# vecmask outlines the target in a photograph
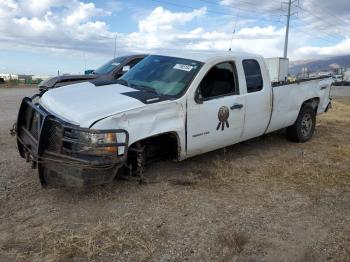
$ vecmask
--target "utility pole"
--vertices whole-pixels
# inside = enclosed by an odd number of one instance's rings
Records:
[[[291,12],[291,8],[292,0],[289,0],[288,5],[288,13],[287,18],[286,31],[285,35],[284,52],[284,58],[287,58],[288,48],[289,29],[290,20]]]
[[[115,60],[116,56],[117,42],[117,33],[115,34],[114,43],[114,55],[113,57]]]
[[[231,51],[233,39],[235,33],[235,29],[234,28],[232,35],[230,44],[229,51]]]

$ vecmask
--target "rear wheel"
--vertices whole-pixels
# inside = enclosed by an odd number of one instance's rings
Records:
[[[298,117],[296,121],[292,126],[288,127],[287,128],[287,136],[289,140],[296,142],[301,142],[299,143],[305,142],[311,139],[314,133],[316,120],[316,114],[315,110],[312,106],[308,105],[303,105],[299,113]]]

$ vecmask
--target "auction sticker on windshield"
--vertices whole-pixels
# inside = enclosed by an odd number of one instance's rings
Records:
[[[177,64],[172,68],[176,69],[186,71],[188,72],[192,70],[193,68],[193,66],[182,64]]]

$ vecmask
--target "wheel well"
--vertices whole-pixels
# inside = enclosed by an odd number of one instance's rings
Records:
[[[315,111],[317,114],[317,110],[320,100],[320,98],[319,97],[316,97],[309,99],[303,102],[302,107],[301,105],[301,109],[304,105],[310,105]]]
[[[135,142],[129,146],[128,158],[128,162],[131,163],[135,161],[136,157],[136,152],[142,148],[142,150],[145,150],[145,156],[147,160],[150,160],[158,158],[173,159],[177,159],[180,153],[180,146],[179,139],[178,135],[174,132],[165,133],[149,137]]]

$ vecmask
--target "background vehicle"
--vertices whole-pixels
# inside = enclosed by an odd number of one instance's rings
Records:
[[[228,52],[220,53],[180,52],[148,56],[115,83],[97,86],[89,82],[76,84],[66,88],[54,89],[39,95],[40,99],[24,98],[18,115],[17,136],[18,147],[21,156],[32,162],[34,167],[38,165],[39,173],[42,184],[77,186],[106,183],[111,181],[122,166],[127,166],[133,171],[142,175],[145,160],[159,156],[180,160],[266,134],[286,127],[288,139],[298,142],[308,141],[314,134],[316,115],[327,111],[330,106],[329,94],[332,78],[315,79],[291,84],[283,84],[272,86],[264,59],[260,56]]]
[[[51,88],[55,88],[63,86],[87,81],[96,80],[96,79],[105,81],[117,79],[144,58],[147,55],[141,54],[136,55],[122,56],[111,60],[97,69],[93,71],[93,74],[81,75],[65,75],[53,77],[49,79],[43,81],[38,85],[40,91],[44,91]]]
[[[333,78],[334,85],[338,85],[342,83],[343,79],[343,76],[341,75],[334,75]]]
[[[348,71],[344,71],[343,74],[343,80],[342,84],[345,86],[350,86],[350,70],[346,70]]]

